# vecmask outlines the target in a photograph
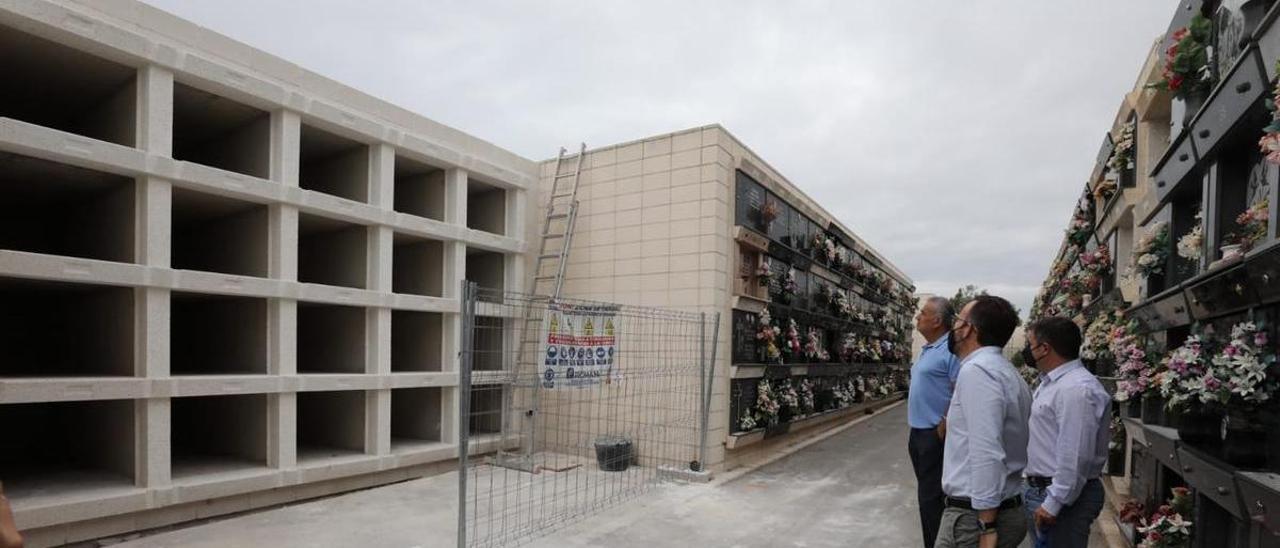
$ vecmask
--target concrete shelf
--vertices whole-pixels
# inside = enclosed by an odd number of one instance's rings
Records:
[[[135,183],[133,179],[7,152],[0,152],[0,248],[38,253],[121,262],[132,262],[134,258],[134,239]]]
[[[500,434],[503,417],[503,406],[505,386],[500,384],[492,385],[478,385],[472,386],[470,394],[471,412],[469,419],[469,435]]]
[[[467,212],[467,227],[499,235],[506,235],[506,207],[507,195],[504,189],[472,179],[468,183]]]
[[[296,433],[297,453],[300,466],[330,459],[361,455],[365,453],[366,405],[366,391],[331,391],[327,392],[301,392],[297,394],[297,424]]]
[[[349,287],[363,289],[367,288],[367,268],[368,232],[367,227],[315,215],[299,214],[298,279],[303,282]]]
[[[229,374],[267,374],[267,340],[268,304],[265,299],[184,293],[173,293],[171,297],[171,323],[170,366],[172,375]]]
[[[175,82],[173,88],[173,131],[172,154],[174,159],[192,162],[264,179],[269,178],[270,158],[270,115],[265,111],[180,82]]]
[[[442,314],[437,313],[402,310],[393,310],[391,320],[391,372],[442,372],[444,331]]]
[[[170,433],[171,439],[171,474],[175,481],[219,474],[226,474],[266,467],[268,450],[267,417],[267,396],[259,394],[246,395],[186,397],[171,399]]]
[[[394,211],[444,222],[446,198],[445,193],[445,170],[396,154],[394,161]]]
[[[131,490],[135,486],[134,402],[129,400],[41,403],[0,405],[0,424],[4,425],[4,438],[0,445],[0,470],[4,471],[5,493],[18,505],[38,506],[62,499]]]
[[[396,232],[393,238],[392,292],[437,297],[443,296],[444,260],[444,246],[442,241],[414,237]]]
[[[267,205],[246,202],[182,189],[174,189],[172,193],[172,217],[171,262],[173,268],[262,277],[268,276],[268,231],[269,217]]]
[[[129,376],[134,375],[134,291],[127,288],[82,284],[68,284],[0,278],[0,368],[0,377]]]
[[[393,452],[415,451],[429,448],[442,443],[442,428],[443,412],[441,388],[437,387],[395,389],[391,391],[391,447]]]
[[[366,372],[366,309],[358,307],[300,303],[297,307],[297,372],[302,373],[349,373],[360,374]]]
[[[366,204],[369,200],[369,175],[370,149],[367,144],[326,131],[304,123],[301,127],[300,162],[299,167],[299,187],[319,192]]]
[[[8,117],[100,140],[127,146],[135,146],[135,88],[137,69],[124,65],[10,28],[0,33],[0,57],[5,60],[5,76],[0,81],[0,117]]]

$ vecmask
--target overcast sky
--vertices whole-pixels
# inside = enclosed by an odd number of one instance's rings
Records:
[[[1101,142],[1155,39],[1165,30],[1177,4],[1171,0],[754,2],[742,1],[427,2],[420,0],[218,0],[145,0],[151,4],[535,160],[553,157],[558,148],[582,141],[593,147],[719,122],[911,276],[921,291],[949,294],[970,282],[1009,298],[1025,312],[1044,277]]]

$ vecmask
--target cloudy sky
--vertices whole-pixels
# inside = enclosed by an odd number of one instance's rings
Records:
[[[1164,31],[1177,3],[1170,0],[823,2],[686,1],[466,2],[307,0],[306,5],[284,0],[145,0],[153,5],[536,160],[553,156],[558,147],[584,141],[596,147],[710,123],[722,124],[904,270],[923,291],[949,294],[969,282],[1006,296],[1026,312],[1051,260],[1103,137],[1155,39]]]

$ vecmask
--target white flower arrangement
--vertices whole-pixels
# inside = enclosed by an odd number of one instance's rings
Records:
[[[1195,261],[1199,261],[1203,255],[1203,231],[1202,212],[1198,212],[1195,217],[1196,221],[1196,226],[1190,231],[1181,237],[1177,243],[1177,251],[1179,256],[1185,259]]]

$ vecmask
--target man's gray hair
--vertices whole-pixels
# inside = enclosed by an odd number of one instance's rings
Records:
[[[926,304],[932,306],[934,311],[939,317],[944,328],[949,329],[952,327],[956,314],[956,312],[950,300],[944,297],[936,296],[926,299]]]

